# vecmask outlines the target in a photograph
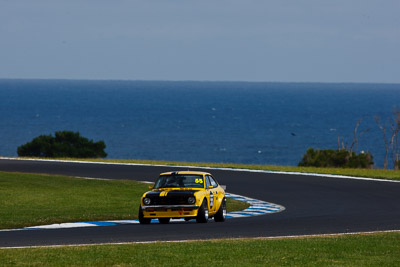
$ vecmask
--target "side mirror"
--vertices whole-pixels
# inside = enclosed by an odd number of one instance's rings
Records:
[[[153,188],[153,186],[149,186],[149,189],[152,190]]]
[[[222,189],[224,189],[225,192],[227,187],[225,186],[227,185],[220,185]]]

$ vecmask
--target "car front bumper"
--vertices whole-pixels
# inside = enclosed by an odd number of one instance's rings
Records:
[[[140,207],[142,208],[144,218],[174,218],[193,217],[197,216],[198,211],[199,207],[198,205],[151,205],[149,206],[144,206]]]

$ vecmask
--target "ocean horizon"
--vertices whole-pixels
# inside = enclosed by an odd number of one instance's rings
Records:
[[[374,156],[375,167],[382,168],[385,147],[381,131],[374,120],[374,116],[379,116],[384,122],[391,117],[393,109],[400,106],[400,84],[358,83],[314,83],[252,82],[176,81],[73,80],[33,79],[0,79],[0,136],[2,140],[0,147],[0,156],[17,156],[17,147],[40,135],[45,135],[64,130],[78,131],[84,136],[95,141],[102,140],[106,143],[107,158],[179,161],[192,162],[225,162],[249,164],[297,165],[308,148],[323,149],[338,149],[338,137],[348,146],[352,143],[355,124],[360,120],[359,132],[366,131],[359,139],[357,151],[369,152]],[[389,157],[389,167],[393,166]]]

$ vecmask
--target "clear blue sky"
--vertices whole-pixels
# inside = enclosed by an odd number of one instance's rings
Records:
[[[400,0],[336,0],[332,1],[316,0],[278,0],[274,1],[260,0],[199,1],[185,0],[142,0],[0,0],[0,78],[43,78],[88,79],[159,80],[265,81],[297,82],[373,82],[400,83]]]

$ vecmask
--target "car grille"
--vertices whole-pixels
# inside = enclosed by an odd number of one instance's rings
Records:
[[[151,205],[179,205],[188,204],[187,201],[187,199],[188,197],[177,196],[173,196],[175,197],[151,197]]]

